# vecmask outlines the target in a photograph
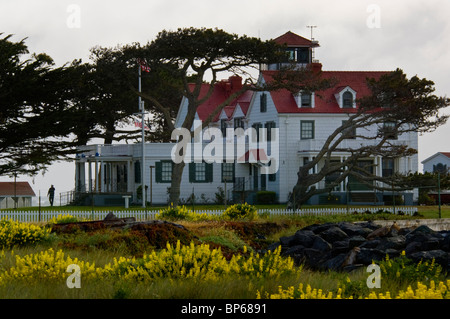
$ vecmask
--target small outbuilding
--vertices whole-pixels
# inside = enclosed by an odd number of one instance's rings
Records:
[[[32,198],[36,196],[35,193],[31,187],[28,182],[0,182],[0,209],[27,207],[32,206]]]

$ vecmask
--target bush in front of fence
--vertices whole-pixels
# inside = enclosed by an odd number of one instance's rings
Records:
[[[215,214],[198,213],[189,209],[185,206],[178,206],[174,207],[171,203],[171,205],[161,210],[155,215],[155,219],[162,219],[169,220],[173,221],[178,220],[199,221],[204,220],[219,220],[221,217]]]
[[[18,222],[8,218],[3,218],[5,219],[0,220],[0,248],[11,248],[15,246],[22,246],[36,243],[44,240],[48,238],[50,234],[51,229],[48,227],[42,227],[34,224]]]
[[[250,205],[246,203],[242,204],[236,204],[232,205],[226,209],[223,213],[223,215],[224,219],[233,220],[243,220],[241,219],[249,220],[253,220],[258,217],[257,216],[257,210],[255,206]]]

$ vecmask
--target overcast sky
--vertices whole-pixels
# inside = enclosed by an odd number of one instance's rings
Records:
[[[434,81],[437,95],[448,95],[450,87],[450,0],[390,0],[386,1],[366,0],[317,0],[311,1],[289,0],[154,0],[106,1],[92,0],[88,1],[42,0],[0,0],[0,33],[14,34],[13,40],[19,41],[25,37],[30,52],[49,54],[58,66],[70,61],[81,58],[86,61],[89,57],[89,49],[97,45],[108,47],[136,42],[145,43],[154,39],[158,32],[164,29],[175,30],[180,27],[217,27],[231,33],[260,37],[264,40],[274,38],[288,31],[310,38],[310,30],[306,25],[314,25],[313,36],[320,44],[320,48],[316,49],[315,56],[323,65],[323,70],[346,70],[361,71],[366,70],[387,71],[401,68],[409,77],[417,75]],[[45,196],[50,184],[54,184],[58,193],[72,190],[74,186],[74,164],[55,164],[42,176],[20,179],[30,181],[35,192]],[[421,161],[440,151],[450,151],[450,122],[435,132],[419,137],[419,170],[423,170]],[[5,176],[0,180],[9,180]]]

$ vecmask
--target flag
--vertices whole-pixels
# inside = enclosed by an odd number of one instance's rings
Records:
[[[145,61],[146,60],[138,59],[138,62],[142,71],[146,72],[150,72],[151,70],[151,69],[147,64]]]
[[[143,128],[142,127],[142,125],[140,121],[136,120],[135,119],[134,125],[135,123],[135,127]],[[149,128],[146,124],[144,127],[145,130],[149,130]]]

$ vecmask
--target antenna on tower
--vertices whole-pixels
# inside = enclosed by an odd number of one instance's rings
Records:
[[[310,29],[311,36],[310,39],[312,43],[316,43],[318,42],[314,40],[313,35],[313,29],[318,27],[315,25],[307,25],[307,28],[311,28]],[[311,61],[314,62],[315,58],[314,46],[312,46],[311,49]]]
[[[311,36],[310,40],[312,41],[314,40],[313,37],[313,28],[317,28],[317,26],[313,25],[308,25],[307,28],[310,28]]]

